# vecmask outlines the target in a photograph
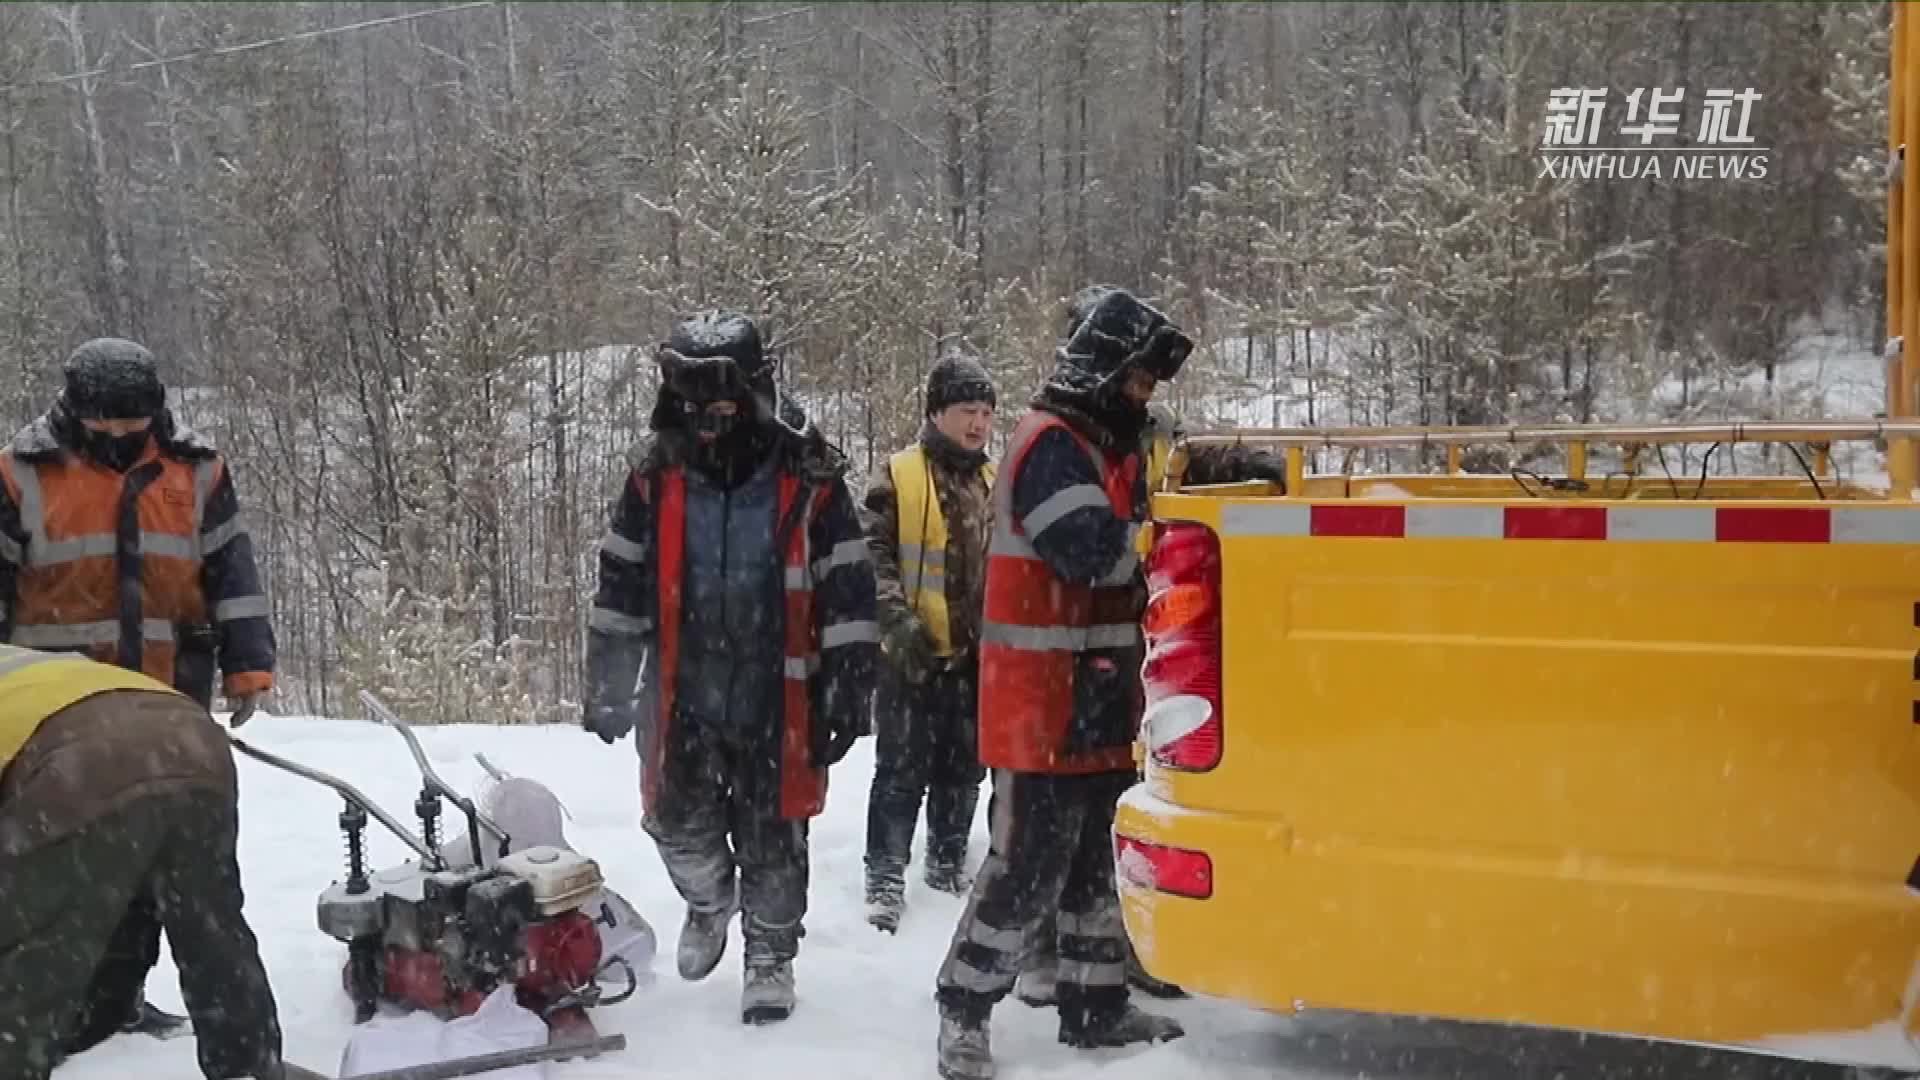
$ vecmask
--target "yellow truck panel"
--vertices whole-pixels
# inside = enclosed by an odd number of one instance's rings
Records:
[[[1206,772],[1153,763],[1116,822],[1119,837],[1205,855],[1212,895],[1198,900],[1153,887],[1154,874],[1120,857],[1127,924],[1148,970],[1196,990],[1283,1010],[1301,1005],[1497,1021],[1742,1045],[1807,1033],[1914,1027],[1913,987],[1920,964],[1920,506],[1852,501],[1260,497],[1245,491],[1159,495],[1155,516],[1209,527],[1220,547],[1220,759]]]
[[[1920,22],[1891,5],[1885,420],[1648,425],[1233,431],[1192,441],[1262,438],[1286,449],[1284,495],[1262,483],[1179,490],[1180,448],[1148,560],[1146,778],[1121,802],[1115,854],[1128,930],[1146,968],[1192,989],[1276,1009],[1327,1007],[1754,1046],[1789,1055],[1920,1070],[1920,482],[1920,365],[1904,346],[1920,339],[1920,174],[1908,149],[1920,143]],[[1806,444],[1801,477],[1652,475],[1666,445]],[[1445,451],[1445,472],[1410,476],[1312,475],[1308,452],[1391,447]],[[1466,447],[1564,445],[1565,476],[1465,474]],[[1885,492],[1832,477],[1830,444],[1865,439],[1885,446]],[[1601,445],[1619,454],[1602,468],[1588,452]]]

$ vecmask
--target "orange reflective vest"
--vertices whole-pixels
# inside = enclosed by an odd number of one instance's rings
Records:
[[[783,723],[779,763],[780,817],[790,820],[812,818],[824,809],[827,787],[827,770],[813,766],[811,680],[820,668],[821,639],[814,619],[810,551],[810,524],[827,503],[831,490],[822,486],[793,528],[785,550]],[[658,730],[647,748],[642,780],[643,803],[655,805],[671,746],[684,581],[686,532],[685,473],[679,466],[663,470],[657,477],[658,635],[660,688]],[[781,471],[775,523],[786,523],[799,492],[799,478],[785,470]]]
[[[1139,641],[1131,583],[1084,586],[1063,582],[1036,552],[1013,508],[1013,490],[1026,458],[1041,434],[1057,428],[1069,432],[1096,467],[1114,514],[1129,519],[1141,460],[1136,452],[1115,462],[1056,415],[1035,409],[1027,414],[1014,432],[994,494],[994,530],[989,549],[980,659],[979,736],[981,762],[989,767],[1041,773],[1072,774],[1132,769],[1132,747],[1122,746],[1075,754],[1066,749],[1075,706],[1074,671],[1079,655],[1090,650],[1125,647]]]
[[[74,453],[32,462],[0,453],[0,481],[18,509],[29,540],[22,554],[12,614],[12,643],[28,648],[80,652],[94,659],[144,673],[168,685],[174,684],[178,626],[210,624],[211,616],[200,576],[207,539],[201,529],[203,511],[224,467],[217,458],[190,462],[162,453],[151,443],[145,457],[124,476]]]

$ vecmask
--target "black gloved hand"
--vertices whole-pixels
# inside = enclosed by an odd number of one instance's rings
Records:
[[[589,707],[584,718],[583,725],[587,730],[600,737],[603,742],[610,745],[627,735],[634,727],[634,714],[630,707],[603,704]]]
[[[933,639],[923,621],[916,616],[909,615],[889,622],[882,637],[882,652],[907,681],[915,685],[924,684],[933,674],[937,661]]]
[[[1287,478],[1284,457],[1267,450],[1250,450],[1245,454],[1244,463],[1240,470],[1245,480],[1267,480],[1284,486]]]
[[[231,710],[229,725],[230,729],[237,729],[245,724],[257,711],[264,694],[255,693],[239,695],[228,699]]]
[[[837,764],[847,755],[860,733],[857,729],[850,727],[842,728],[837,726],[832,729],[823,747],[817,740],[811,756],[811,764],[817,768],[827,768]]]
[[[1267,481],[1284,486],[1286,479],[1285,458],[1271,451],[1247,446],[1206,446],[1194,448],[1190,455],[1185,477],[1186,482],[1199,485]]]

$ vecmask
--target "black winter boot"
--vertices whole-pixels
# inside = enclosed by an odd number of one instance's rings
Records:
[[[936,784],[929,791],[927,801],[928,840],[925,857],[924,872],[926,884],[935,890],[962,897],[972,888],[972,878],[967,872],[967,857],[969,838],[978,801],[978,783],[971,785]]]
[[[924,869],[924,882],[931,888],[951,895],[964,897],[971,889],[973,880],[965,868],[964,857],[952,860],[937,860],[929,856]]]
[[[743,916],[744,956],[744,977],[741,1004],[742,1022],[752,1025],[762,1025],[784,1021],[793,1013],[797,1001],[793,964],[802,931],[798,925],[774,926],[762,922],[749,913]]]
[[[743,1024],[762,1025],[786,1020],[796,1008],[797,996],[792,960],[774,960],[769,956],[757,956],[755,948],[749,947],[742,993],[741,1011]]]
[[[713,972],[723,958],[735,909],[731,907],[709,912],[689,907],[677,943],[677,965],[680,976],[689,981],[701,981]]]
[[[1062,1009],[1058,1035],[1059,1041],[1075,1048],[1114,1048],[1171,1041],[1185,1035],[1183,1026],[1171,1018],[1145,1012],[1128,1003],[1117,1010],[1092,1012],[1078,1009]]]
[[[143,1034],[162,1039],[183,1037],[192,1033],[188,1018],[164,1011],[142,999],[139,1005],[123,1024],[120,1030],[124,1033]]]
[[[892,934],[897,932],[905,906],[905,886],[901,880],[868,875],[865,896],[867,921],[877,929]]]
[[[982,1016],[958,1009],[942,1006],[937,1047],[938,1073],[945,1080],[994,1080],[996,1068],[992,1058],[990,1044],[990,1015]]]

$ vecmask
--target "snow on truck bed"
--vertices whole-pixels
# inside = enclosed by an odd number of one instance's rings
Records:
[[[935,1076],[933,982],[963,901],[926,890],[911,871],[908,910],[897,938],[882,935],[865,924],[861,899],[862,853],[873,740],[862,740],[834,774],[828,809],[813,825],[811,909],[797,966],[799,1009],[787,1023],[751,1029],[738,1022],[740,947],[737,924],[722,966],[704,983],[684,983],[673,970],[673,949],[683,908],[638,823],[637,763],[631,739],[610,747],[578,729],[458,726],[417,730],[436,768],[454,787],[474,794],[483,781],[476,751],[505,771],[539,780],[556,790],[570,812],[568,840],[601,864],[610,882],[653,924],[661,942],[651,982],[622,1005],[593,1011],[601,1032],[626,1034],[628,1050],[593,1061],[548,1066],[550,1080],[710,1080],[715,1076],[808,1080],[900,1080]],[[1151,1049],[1077,1053],[1055,1043],[1053,1014],[1008,1000],[995,1014],[994,1046],[1004,1080],[1245,1080],[1402,1077],[1417,1080],[1494,1080],[1501,1077],[1706,1075],[1777,1079],[1821,1075],[1803,1064],[1566,1035],[1329,1014],[1281,1017],[1207,999],[1162,1002],[1141,998],[1143,1005],[1181,1017],[1189,1038]],[[288,1059],[333,1076],[353,1024],[339,977],[344,948],[314,926],[317,893],[345,872],[333,792],[240,757],[242,830],[240,851],[249,919],[259,938],[278,1001]],[[240,732],[258,746],[347,779],[409,825],[419,778],[399,736],[374,724],[261,716]],[[196,1080],[192,1041],[122,1036],[60,1068],[55,1080]],[[180,1008],[174,967],[165,954],[148,987],[157,1005]],[[400,862],[407,850],[375,823],[367,830],[375,866]],[[977,865],[986,845],[982,822],[971,853]],[[443,816],[447,835],[459,833],[457,820]]]

